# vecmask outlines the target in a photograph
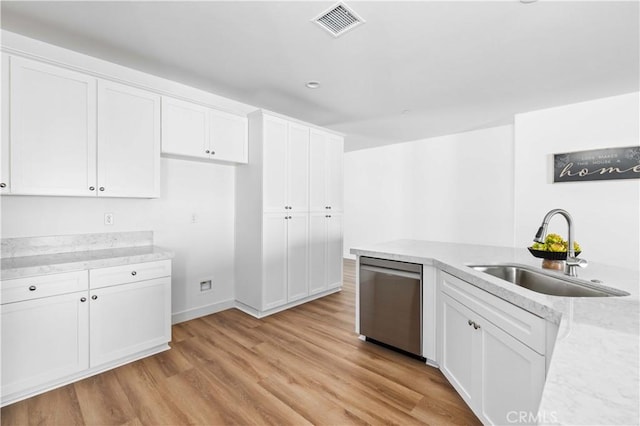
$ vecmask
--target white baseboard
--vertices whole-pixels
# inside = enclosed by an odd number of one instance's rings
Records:
[[[236,307],[236,301],[232,298],[227,300],[204,306],[190,309],[172,314],[172,324],[176,324],[212,314]]]

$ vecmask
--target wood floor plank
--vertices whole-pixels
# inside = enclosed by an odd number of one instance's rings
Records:
[[[389,424],[476,425],[480,423],[438,369],[427,366],[422,362],[374,344],[360,340],[354,331],[355,313],[355,261],[344,260],[344,285],[342,291],[259,320],[234,308],[173,326],[172,349],[65,387],[4,407],[1,411],[1,425],[118,425],[139,426],[196,424],[201,425],[376,425]]]
[[[85,379],[75,383],[74,386],[83,417],[87,424],[97,425],[98,424],[125,424],[136,418],[136,414],[125,395],[114,371],[109,371],[102,374]]]

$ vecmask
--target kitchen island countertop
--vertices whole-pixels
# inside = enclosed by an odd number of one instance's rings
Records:
[[[398,240],[391,242],[359,246],[351,249],[351,254],[432,265],[517,306],[558,325],[559,329],[544,388],[537,420],[546,424],[638,424],[640,417],[640,377],[639,366],[640,328],[639,271],[598,264],[591,261],[588,268],[578,270],[579,279],[601,281],[602,285],[629,292],[629,296],[621,297],[571,298],[545,295],[528,290],[470,268],[466,265],[481,264],[515,263],[538,267],[541,261],[531,256],[526,249],[414,240]]]

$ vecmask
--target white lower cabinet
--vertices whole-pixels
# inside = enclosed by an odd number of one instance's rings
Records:
[[[342,286],[342,214],[322,212],[316,213],[311,213],[309,219],[309,268],[310,272],[309,285],[309,290],[312,295],[329,289]]]
[[[131,361],[169,348],[167,344],[171,338],[171,276],[170,260],[121,266],[6,280],[0,283],[2,293],[1,318],[2,378],[1,393],[3,406]],[[92,286],[91,276],[97,277],[112,276],[111,284],[96,279],[98,289]],[[114,274],[123,269],[127,269],[127,276]],[[140,279],[136,280],[137,270],[145,271]]]
[[[1,317],[2,325],[2,390],[3,406],[6,397],[82,371],[89,367],[89,319],[88,315],[89,305],[87,301],[88,293],[84,291],[3,305]]]
[[[308,249],[308,217],[306,213],[288,213],[286,214],[267,214],[264,218],[263,250],[265,254],[263,258],[263,271],[264,281],[263,306],[265,310],[273,308],[308,296],[308,275],[307,271]]]
[[[170,277],[165,277],[152,280],[102,288],[91,291],[90,323],[90,362],[92,367],[112,362],[137,353],[149,348],[165,344],[171,339],[171,330],[170,315],[165,314],[170,311]]]
[[[541,396],[545,378],[545,356],[504,330],[515,325],[525,330],[523,339],[534,343],[535,347],[544,347],[544,320],[514,306],[510,306],[521,311],[501,312],[501,303],[507,303],[496,299],[498,306],[494,305],[489,294],[471,286],[463,281],[445,273],[441,273],[439,301],[438,357],[441,371],[484,424],[508,424],[510,419],[519,419],[522,413],[527,413],[526,418],[535,418]],[[479,291],[489,296],[478,300],[473,293]],[[486,318],[499,312],[503,314],[500,320]]]

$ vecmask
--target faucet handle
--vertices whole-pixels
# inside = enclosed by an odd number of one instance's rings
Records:
[[[588,261],[585,259],[581,259],[573,257],[573,258],[568,257],[566,260],[566,264],[569,266],[578,266],[582,268],[586,268],[588,265]]]

